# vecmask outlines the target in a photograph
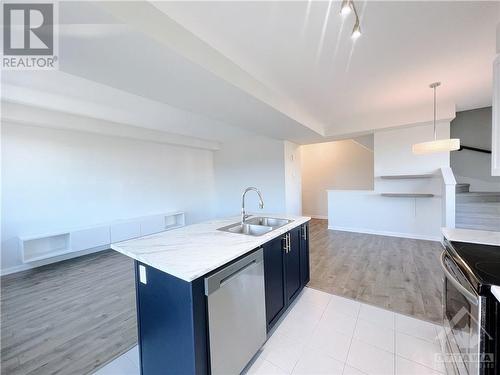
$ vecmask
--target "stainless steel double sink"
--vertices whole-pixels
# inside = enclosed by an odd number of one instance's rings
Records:
[[[264,234],[268,233],[289,223],[293,221],[293,220],[284,219],[280,218],[264,217],[252,217],[245,220],[243,224],[239,222],[224,227],[218,228],[218,230],[233,233],[243,234],[253,236],[260,236]]]

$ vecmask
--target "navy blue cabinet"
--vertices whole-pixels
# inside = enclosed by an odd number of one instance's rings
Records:
[[[301,281],[301,285],[304,286],[310,281],[310,273],[309,250],[309,224],[307,223],[300,226],[301,230],[300,237],[301,235],[300,244],[300,265]]]
[[[136,261],[135,262],[137,309],[139,350],[142,375],[171,374],[186,374],[201,375],[209,373],[208,364],[208,357],[206,311],[206,305],[204,293],[204,279],[200,278],[190,283]],[[144,275],[141,280],[140,267]]]
[[[301,289],[300,254],[300,240],[301,228],[297,227],[288,232],[288,245],[287,245],[285,270],[286,280],[285,287],[286,291],[287,303],[290,304]]]
[[[266,300],[266,313],[267,329],[269,331],[283,313],[286,307],[285,291],[284,284],[285,272],[284,274],[285,254],[285,237],[279,237],[263,245],[264,253],[265,294]]]
[[[309,254],[308,233],[304,235],[304,230],[307,231],[307,224],[300,226],[293,229],[279,238],[273,240],[263,245],[264,253],[265,290],[266,298],[266,312],[267,328],[269,332],[285,311],[309,280]]]

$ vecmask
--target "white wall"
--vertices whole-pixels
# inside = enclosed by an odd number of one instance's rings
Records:
[[[2,242],[1,258],[3,271],[21,265],[16,236],[56,231],[62,229],[163,212],[181,210],[187,213],[186,222],[195,222],[215,217],[215,183],[212,151],[97,135],[88,133],[8,124],[3,123],[1,131],[2,139]]]
[[[470,191],[500,191],[500,176],[491,176],[492,168],[491,163],[493,155],[469,150],[464,150],[451,153],[451,166],[458,182],[471,184]],[[486,107],[457,113],[457,117],[451,122],[451,138],[460,138],[462,146],[468,146],[492,150],[492,107]]]
[[[302,200],[304,214],[318,218],[328,218],[328,203],[327,190],[331,189],[350,190],[362,189],[367,190],[373,189],[373,152],[364,146],[351,140],[322,143],[302,146],[302,189],[303,193]]]
[[[284,142],[265,137],[248,134],[223,143],[220,150],[214,152],[214,162],[217,197],[216,214],[220,217],[239,215],[241,210],[241,195],[246,187],[253,186],[259,188],[262,193],[265,205],[264,210],[260,210],[258,206],[258,197],[252,192],[247,193],[246,204],[247,212],[257,212],[278,213],[286,211],[285,184]]]
[[[285,141],[284,146],[285,180],[285,194],[286,206],[285,210],[287,214],[302,215],[302,184],[301,161],[302,147],[291,142]]]
[[[384,131],[376,132],[374,138],[374,160],[375,176],[398,174],[416,174],[427,173],[438,169],[443,166],[449,166],[450,162],[450,157],[449,153],[438,153],[422,155],[416,155],[412,153],[412,144],[433,140],[433,125],[420,126]],[[450,123],[442,123],[437,125],[437,139],[443,139],[450,138]]]
[[[334,229],[422,239],[441,240],[440,228],[444,223],[442,197],[442,179],[438,170],[442,167],[449,167],[449,153],[441,153],[425,155],[413,155],[411,146],[415,143],[431,140],[433,136],[433,129],[432,125],[421,126],[376,132],[374,136],[374,164],[375,178],[373,191],[347,191],[331,190],[328,194],[328,211],[329,228]],[[382,180],[379,176],[390,175],[413,174],[428,174],[434,173],[435,177],[426,179],[406,180]],[[390,193],[394,192],[405,193],[431,193],[436,196],[429,198],[396,198],[380,196],[383,192]],[[449,138],[449,123],[443,123],[438,126],[438,138]]]

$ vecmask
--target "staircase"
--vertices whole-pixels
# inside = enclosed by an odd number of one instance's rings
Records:
[[[456,185],[456,227],[461,228],[482,230],[495,231],[500,231],[500,192],[470,192],[470,184],[463,184],[461,183]]]

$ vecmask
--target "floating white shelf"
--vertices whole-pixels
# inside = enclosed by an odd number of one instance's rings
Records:
[[[91,227],[77,228],[71,230],[52,233],[19,237],[19,244],[21,251],[23,262],[28,263],[58,257],[69,254],[91,249],[100,250],[108,249],[111,243],[118,242],[142,236],[148,235],[181,227],[185,225],[185,216],[184,212],[174,212],[147,216],[131,219],[123,220]]]
[[[433,174],[417,174],[415,175],[384,175],[379,177],[382,179],[389,179],[393,180],[398,179],[417,179],[430,178],[437,177]]]
[[[434,197],[434,194],[428,193],[381,193],[381,196],[388,197],[392,197],[411,198],[427,198]]]

